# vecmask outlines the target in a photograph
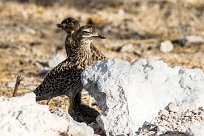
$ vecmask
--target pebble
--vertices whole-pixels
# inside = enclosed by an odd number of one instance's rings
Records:
[[[172,42],[175,43],[182,45],[187,45],[199,43],[204,43],[204,38],[200,36],[193,35],[190,35],[186,36],[180,39],[178,39]]]
[[[122,8],[118,10],[118,14],[121,16],[124,16],[125,14],[124,8],[123,10]]]
[[[30,28],[24,28],[24,30],[26,33],[35,34],[36,34],[36,31],[34,29]]]
[[[53,56],[48,60],[48,66],[51,68],[53,68],[66,59],[66,57],[65,56],[60,54],[57,54]]]
[[[204,43],[204,39],[200,36],[191,35],[184,37],[186,38],[188,43]]]
[[[179,107],[172,103],[171,102],[168,106],[169,111],[173,112],[177,112],[176,113],[179,111]]]
[[[189,111],[188,110],[185,114],[185,117],[188,117],[192,115],[193,114]]]
[[[162,53],[167,53],[173,50],[174,46],[171,41],[167,40],[168,41],[161,42],[160,47],[160,51],[164,52]]]
[[[163,111],[160,111],[159,115],[163,115],[166,116],[170,113],[166,110],[161,110]]]
[[[129,45],[124,45],[124,46],[120,48],[120,52],[127,52],[131,50],[133,46],[132,44],[127,44]]]
[[[47,67],[43,67],[43,69],[41,69],[37,72],[38,74],[39,75],[44,76],[49,72],[49,68]]]
[[[7,87],[14,88],[16,83],[17,82],[9,82],[7,85]]]

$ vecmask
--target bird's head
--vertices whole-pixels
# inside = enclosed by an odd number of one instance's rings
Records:
[[[97,38],[104,39],[106,38],[100,33],[100,32],[97,28],[92,25],[88,25],[81,27],[76,33],[76,39],[79,41],[85,42],[88,41],[92,41],[92,40]]]
[[[57,24],[57,27],[61,28],[67,32],[67,33],[71,33],[77,30],[80,26],[79,21],[72,17],[70,17],[65,19],[59,24]]]

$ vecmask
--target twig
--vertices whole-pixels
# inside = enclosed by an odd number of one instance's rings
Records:
[[[18,89],[18,85],[19,87],[21,80],[22,82],[22,78],[19,74],[16,79],[16,82],[14,90],[12,97],[15,97]]]
[[[50,101],[50,100],[48,100],[47,103],[48,106]]]

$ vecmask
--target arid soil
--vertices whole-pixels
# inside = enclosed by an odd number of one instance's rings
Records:
[[[101,2],[90,3],[85,6],[85,4],[79,1],[74,3],[56,4],[49,6],[43,6],[32,3],[0,2],[0,77],[0,96],[12,96],[13,88],[9,83],[15,82],[17,75],[21,75],[23,79],[16,95],[21,95],[25,93],[30,92],[42,81],[43,76],[39,75],[39,71],[43,69],[44,65],[50,57],[57,53],[65,54],[64,43],[66,33],[56,27],[56,24],[61,22],[64,18],[72,16],[80,20],[81,25],[91,23],[98,27],[103,32],[107,39],[102,41],[95,41],[94,43],[109,59],[117,58],[129,61],[135,61],[141,58],[161,58],[167,63],[172,66],[179,65],[190,68],[199,68],[204,70],[204,44],[191,44],[187,46],[182,46],[176,43],[172,52],[166,53],[162,53],[159,48],[161,42],[167,40],[173,40],[178,39],[186,35],[196,35],[204,37],[204,2],[201,1],[197,2],[192,1],[188,2],[182,1],[178,4],[173,0],[164,0],[160,1],[154,0],[140,1],[122,3],[109,3]],[[67,99],[63,99],[59,98],[55,98],[56,102],[50,102],[51,108],[59,106],[66,110]],[[83,101],[87,101],[87,97],[85,96]]]

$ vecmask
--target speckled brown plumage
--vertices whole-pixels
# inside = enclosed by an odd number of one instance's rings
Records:
[[[77,93],[82,90],[83,87],[80,78],[81,73],[86,67],[92,63],[92,53],[90,47],[90,45],[93,39],[98,37],[100,38],[104,38],[103,36],[99,35],[99,34],[96,28],[90,25],[89,25],[81,27],[77,30],[73,38],[75,44],[72,49],[70,55],[69,53],[68,58],[59,64],[48,73],[45,77],[43,81],[34,91],[36,95],[36,100],[39,100],[50,99],[56,96],[62,95],[66,95],[69,97],[74,98]]]

